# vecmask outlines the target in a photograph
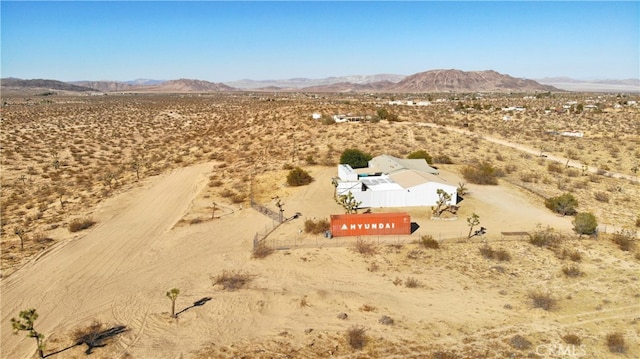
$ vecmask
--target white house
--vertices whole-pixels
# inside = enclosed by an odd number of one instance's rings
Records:
[[[451,196],[450,204],[455,205],[457,201],[457,186],[442,183],[444,180],[438,176],[438,171],[428,165],[424,159],[402,159],[386,155],[381,155],[369,161],[368,168],[354,169],[345,163],[338,166],[338,177],[333,179],[337,196],[344,195],[351,192],[355,199],[361,203],[360,208],[427,206],[434,206],[438,199],[437,189],[441,189]]]

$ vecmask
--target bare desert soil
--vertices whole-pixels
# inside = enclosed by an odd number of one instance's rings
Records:
[[[74,332],[98,321],[105,328],[126,327],[110,337],[90,355],[99,358],[499,358],[510,357],[571,358],[640,357],[640,256],[636,248],[624,252],[609,239],[613,229],[632,229],[640,210],[640,189],[631,167],[635,148],[621,143],[607,170],[583,173],[574,166],[548,167],[553,158],[540,156],[468,133],[469,127],[456,127],[462,115],[443,107],[435,122],[436,110],[397,109],[405,122],[327,125],[311,121],[310,113],[374,113],[378,106],[373,99],[327,98],[235,94],[202,96],[55,97],[45,102],[40,98],[8,98],[2,112],[2,203],[1,358],[36,358],[34,339],[11,334],[11,320],[23,309],[34,308],[40,313],[34,327],[45,336],[45,354],[63,358],[84,358],[86,346],[75,346]],[[341,151],[349,147],[401,156],[417,149],[451,157],[453,164],[439,164],[442,180],[455,186],[463,180],[459,173],[463,165],[485,158],[506,171],[496,187],[466,184],[467,193],[456,220],[432,220],[429,208],[407,208],[419,229],[410,236],[366,237],[359,239],[372,244],[370,254],[356,252],[357,238],[332,238],[304,233],[304,221],[344,212],[333,200],[332,178]],[[544,197],[570,191],[580,200],[580,210],[596,214],[602,229],[598,239],[573,234],[570,216],[561,217],[544,208]],[[276,211],[272,197],[282,198],[286,216],[302,215],[280,225],[250,206],[249,198]],[[533,246],[525,236],[503,236],[501,232],[539,232],[547,229],[562,239],[552,248]],[[638,111],[628,109],[591,115],[631,129],[637,128]],[[286,186],[287,165],[301,166],[316,179],[309,186]],[[270,232],[264,243],[278,249],[264,258],[252,258],[254,235]],[[226,271],[248,280],[244,287],[229,291],[213,281]],[[468,239],[466,218],[476,212],[488,235]],[[530,294],[540,292],[556,304],[548,310],[535,307]],[[170,317],[171,302],[164,294],[171,288],[179,288],[176,320]],[[70,221],[90,218],[96,224],[80,232],[68,231]],[[619,353],[610,351],[606,336],[619,333],[625,341]],[[425,248],[417,242],[425,234],[438,240],[440,249]],[[485,258],[480,251],[488,248],[508,254],[509,259]],[[533,139],[504,139],[535,152]],[[361,349],[347,339],[354,329],[362,329]],[[597,156],[585,152],[580,158],[591,167]],[[562,271],[576,266],[580,273],[572,278]],[[608,193],[608,202],[593,199],[596,192]],[[562,164],[567,151],[550,152]],[[14,229],[24,229],[24,250]],[[488,125],[502,113],[484,114]],[[639,139],[637,130],[626,135],[631,143]],[[501,138],[501,131],[486,131],[486,136]],[[613,145],[592,140],[594,149]],[[481,132],[477,123],[471,132]],[[579,121],[561,117],[558,121]]]

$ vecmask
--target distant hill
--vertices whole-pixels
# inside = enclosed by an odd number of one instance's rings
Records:
[[[165,81],[159,84],[155,85],[136,86],[128,91],[145,92],[204,92],[237,91],[237,89],[226,85],[222,83],[215,83],[206,81],[191,79],[180,79],[176,80]]]
[[[459,70],[452,69],[450,70],[433,70],[414,74],[405,78],[401,81],[389,88],[390,91],[397,92],[528,92],[551,91],[556,92],[561,90],[549,85],[543,85],[533,80],[516,78],[492,70],[482,71],[471,71],[467,72]]]
[[[328,85],[306,87],[301,89],[301,91],[310,92],[387,92],[390,87],[392,87],[395,83],[388,81],[379,81],[379,82],[360,84],[345,82],[336,83]]]
[[[556,77],[552,78],[546,78],[538,79],[537,81],[544,84],[551,85],[558,88],[569,91],[584,92],[640,92],[640,79],[610,80],[578,80],[566,77]]]
[[[70,83],[78,86],[87,87],[92,89],[96,91],[105,92],[111,92],[128,91],[137,86],[135,86],[126,82],[108,81],[75,81]]]
[[[333,85],[339,83],[349,83],[358,85],[363,84],[369,84],[383,81],[387,81],[395,83],[403,79],[406,75],[382,74],[375,75],[359,75],[336,77],[331,77],[319,79],[300,78],[296,78],[277,80],[263,80],[259,81],[246,79],[237,81],[225,82],[225,84],[239,89],[259,89],[272,88],[276,87],[282,89],[287,89],[292,90],[306,88],[318,88],[321,86]]]
[[[640,79],[583,81],[564,77],[546,78],[535,80],[514,77],[491,70],[481,71],[464,71],[453,69],[441,69],[417,73],[409,76],[388,74],[344,76],[319,79],[297,78],[282,80],[244,80],[222,83],[218,83],[194,79],[161,80],[139,79],[128,81],[87,81],[65,82],[41,79],[27,80],[12,78],[0,79],[4,93],[9,93],[9,89],[14,93],[24,92],[32,95],[48,91],[93,92],[143,92],[154,93],[223,92],[244,90],[259,91],[352,92],[381,92],[412,93],[445,92],[553,92],[566,91],[603,92],[640,92]]]
[[[89,92],[96,91],[91,88],[72,84],[65,82],[55,80],[41,79],[36,79],[26,80],[14,78],[4,78],[0,80],[0,84],[3,88],[22,89],[44,90],[51,91],[62,91],[85,92]]]

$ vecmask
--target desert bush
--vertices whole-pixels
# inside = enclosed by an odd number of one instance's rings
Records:
[[[577,177],[581,175],[581,174],[580,170],[573,168],[569,168],[566,173],[568,177]]]
[[[479,250],[481,254],[484,258],[490,259],[494,259],[500,261],[511,261],[511,257],[507,250],[502,249],[494,250],[488,245],[486,244],[479,248]]]
[[[553,248],[557,248],[560,243],[562,238],[561,238],[560,234],[554,232],[550,227],[546,229],[538,230],[533,233],[528,241],[532,244],[539,247]]]
[[[474,166],[467,166],[462,169],[461,173],[466,180],[471,183],[483,185],[497,185],[497,171],[489,162],[483,162],[478,165]]]
[[[309,219],[305,220],[304,225],[304,229],[305,233],[318,234],[323,233],[329,230],[330,230],[330,224],[329,220],[323,218],[316,221]]]
[[[608,348],[610,352],[615,353],[623,353],[626,351],[626,347],[624,338],[623,334],[618,332],[607,334],[606,339]]]
[[[535,291],[528,294],[528,298],[531,299],[534,308],[540,308],[549,311],[553,309],[557,305],[557,301],[548,294],[540,291]]]
[[[573,195],[569,193],[564,194],[556,197],[552,197],[545,200],[545,206],[549,209],[557,213],[564,215],[572,215],[576,214],[576,207],[578,206],[578,202]]]
[[[582,344],[582,340],[581,339],[578,335],[572,334],[567,334],[562,337],[562,338],[565,343],[573,345],[578,345]]]
[[[253,248],[252,253],[252,258],[257,259],[265,258],[274,252],[274,249],[264,243],[259,244]]]
[[[416,278],[412,277],[408,277],[405,281],[405,287],[410,288],[416,288],[420,286],[420,283]]]
[[[440,248],[439,243],[438,241],[434,239],[431,235],[423,235],[422,237],[421,235],[419,242],[424,248],[431,249],[438,249]]]
[[[310,176],[308,172],[298,167],[296,167],[290,171],[287,176],[287,184],[291,186],[299,186],[306,185],[310,183],[314,180],[312,176]]]
[[[532,344],[531,342],[524,337],[518,334],[517,334],[510,339],[510,345],[514,348],[520,350],[525,350],[530,348]]]
[[[640,216],[639,214],[635,221],[635,227],[640,228]]]
[[[366,329],[360,326],[351,326],[347,331],[346,335],[346,339],[349,345],[353,349],[360,350],[365,346],[367,342]]]
[[[594,195],[594,197],[597,201],[605,203],[608,203],[609,201],[609,195],[605,192],[596,192]]]
[[[360,307],[360,311],[367,312],[374,312],[378,309],[376,307],[368,304],[365,304]]]
[[[406,157],[409,159],[425,159],[425,161],[429,164],[433,164],[433,158],[424,150],[418,150],[411,153]]]
[[[221,285],[224,290],[233,291],[242,288],[250,282],[253,276],[247,273],[234,271],[230,271],[224,270],[223,273],[215,277],[212,277],[213,285]]]
[[[553,173],[562,173],[564,172],[564,168],[563,165],[557,162],[550,162],[547,167],[548,172]]]
[[[576,262],[580,262],[582,258],[582,256],[580,252],[576,250],[573,250],[564,248],[562,251],[557,251],[557,255],[559,259],[564,259],[568,258],[572,261]]]
[[[370,242],[368,242],[360,238],[359,237],[352,248],[355,252],[359,253],[365,256],[369,256],[377,254],[378,250],[374,243]]]
[[[635,233],[630,230],[620,230],[612,235],[611,240],[623,251],[631,251],[635,246]]]
[[[433,157],[433,163],[438,164],[453,164],[453,162],[451,158],[447,155],[437,155]]]
[[[578,213],[572,223],[574,227],[574,231],[581,236],[584,234],[589,235],[595,234],[598,226],[595,216],[591,213],[585,212],[583,213]]]
[[[394,324],[394,320],[391,317],[384,315],[377,321],[381,324],[386,325],[392,325]]]
[[[94,225],[96,222],[91,219],[92,218],[87,217],[86,218],[80,219],[76,219],[72,220],[69,224],[68,229],[71,232],[77,232],[82,230],[87,229]]]
[[[579,277],[584,275],[584,274],[577,265],[572,264],[570,265],[563,266],[562,271],[567,277]]]
[[[341,155],[340,160],[340,164],[349,164],[353,168],[362,168],[368,166],[368,161],[372,159],[372,156],[357,149],[346,149]]]

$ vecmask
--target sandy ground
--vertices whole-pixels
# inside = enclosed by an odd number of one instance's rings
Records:
[[[519,332],[535,343],[556,344],[559,333],[572,329],[583,337],[589,357],[606,357],[601,330],[623,330],[630,345],[626,355],[637,355],[639,310],[637,277],[638,261],[617,257],[619,251],[609,245],[603,255],[596,241],[572,243],[588,257],[584,265],[588,280],[571,283],[546,269],[550,263],[556,267],[562,263],[549,251],[521,242],[499,242],[501,231],[533,230],[539,223],[569,233],[570,219],[556,216],[528,199],[529,194],[507,184],[493,187],[470,186],[457,221],[433,221],[427,208],[408,209],[421,228],[412,236],[395,238],[405,244],[404,248],[381,246],[379,255],[367,258],[353,252],[346,243],[350,239],[331,239],[299,233],[305,219],[325,217],[341,210],[331,199],[333,168],[314,167],[310,170],[316,181],[307,187],[289,188],[282,185],[282,177],[264,178],[259,182],[285,201],[285,217],[300,211],[302,217],[279,226],[268,239],[290,247],[261,260],[250,259],[254,233],[272,229],[272,220],[249,208],[236,208],[217,219],[190,225],[176,225],[192,208],[205,184],[211,164],[201,164],[147,180],[144,186],[108,200],[92,214],[99,224],[76,239],[54,247],[2,281],[2,358],[34,358],[35,343],[32,339],[11,335],[10,319],[21,310],[34,307],[40,315],[35,327],[48,338],[46,353],[72,346],[71,331],[97,320],[110,326],[125,325],[128,329],[92,355],[99,358],[272,357],[420,357],[427,343],[470,353],[486,352],[488,357],[502,357],[509,338]],[[466,216],[475,212],[489,232],[487,241],[509,249],[518,262],[499,266],[478,256],[479,239],[448,244],[447,240],[467,233]],[[526,288],[547,288],[563,299],[559,312],[545,312],[526,305]],[[339,335],[352,325],[364,325],[374,340],[361,355],[345,346]],[[252,275],[248,289],[230,292],[213,285],[211,278],[228,269]],[[422,250],[414,253],[420,260],[409,259],[410,242],[425,233],[443,241],[444,248],[432,254]],[[176,321],[169,317],[170,302],[164,293],[175,286],[181,290],[176,310],[186,309]],[[61,352],[58,357],[84,357],[84,348],[74,347]],[[408,288],[397,283],[412,276],[421,280],[420,288]],[[613,265],[618,266],[620,283],[608,283]],[[394,353],[383,348],[386,341],[404,345]],[[397,323],[388,327],[377,322],[385,314]],[[459,178],[443,171],[442,179],[455,184]],[[194,301],[208,297],[212,298],[203,305],[189,308]],[[338,313],[348,313],[348,320],[337,318]],[[603,299],[607,300],[599,310],[593,307]],[[603,296],[594,302],[594,293]]]

